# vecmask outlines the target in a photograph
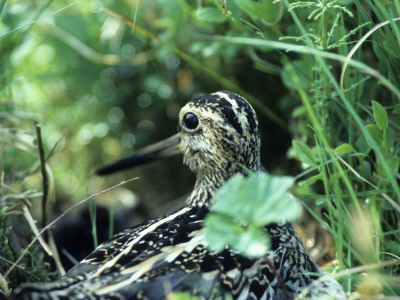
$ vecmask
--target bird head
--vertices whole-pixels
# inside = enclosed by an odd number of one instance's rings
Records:
[[[179,125],[181,134],[180,139],[180,144],[181,150],[184,156],[184,162],[199,177],[212,177],[218,180],[224,181],[237,172],[245,172],[245,168],[254,171],[259,170],[260,166],[259,154],[260,152],[260,143],[258,131],[258,124],[256,115],[253,109],[247,101],[242,97],[234,93],[225,91],[201,96],[194,99],[182,108],[179,115]]]
[[[179,116],[179,124],[180,132],[169,138],[140,150],[132,155],[97,170],[97,174],[104,175],[156,160],[162,157],[166,157],[183,152],[183,161],[196,175],[196,181],[195,186],[187,201],[188,205],[207,205],[212,203],[214,194],[224,183],[228,179],[236,173],[242,173],[246,175],[248,170],[256,172],[262,168],[260,164],[260,143],[257,117],[252,107],[244,98],[231,92],[224,91],[197,97],[184,106],[181,110]]]

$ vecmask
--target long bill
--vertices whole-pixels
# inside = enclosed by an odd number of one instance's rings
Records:
[[[176,155],[182,153],[180,149],[180,138],[181,134],[178,133],[170,137],[161,141],[143,148],[137,151],[131,155],[121,159],[115,162],[100,168],[96,170],[96,175],[108,175],[113,173],[145,164],[155,161],[159,159]]]

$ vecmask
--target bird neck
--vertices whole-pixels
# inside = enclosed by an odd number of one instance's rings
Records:
[[[252,167],[246,169],[239,165],[236,170],[228,173],[224,172],[221,170],[216,169],[212,172],[204,174],[197,174],[196,178],[196,182],[193,190],[191,194],[186,201],[189,206],[211,206],[213,203],[215,194],[219,188],[221,188],[229,178],[238,173],[241,173],[246,176],[248,175],[248,171],[257,172],[260,170],[260,165],[259,163]]]
[[[224,184],[226,180],[222,176],[222,179],[212,174],[208,175],[198,175],[196,181],[194,188],[191,194],[187,200],[187,204],[190,206],[204,206],[204,205],[208,206],[212,204],[214,196],[217,190]]]

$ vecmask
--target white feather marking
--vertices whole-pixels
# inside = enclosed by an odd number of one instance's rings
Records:
[[[122,256],[130,253],[132,249],[133,246],[140,241],[143,237],[149,233],[153,232],[156,228],[171,220],[175,219],[178,216],[187,212],[190,208],[189,207],[185,207],[175,213],[168,216],[168,217],[164,218],[153,224],[144,230],[140,232],[140,233],[137,238],[128,243],[126,248],[120,253],[115,257],[106,263],[93,274],[93,277],[100,275],[103,271],[109,268],[114,266],[120,258]]]
[[[163,254],[164,253],[160,253],[152,257],[133,267],[125,269],[120,272],[123,275],[134,273],[129,277],[124,280],[117,282],[119,283],[107,285],[101,289],[97,290],[97,294],[101,295],[108,294],[114,291],[116,291],[130,284],[138,279],[144,274],[150,270],[154,263],[158,261]]]
[[[204,230],[202,229],[197,231],[195,235],[193,231],[192,234],[194,237],[189,240],[189,241],[185,243],[181,243],[173,246],[167,246],[163,248],[162,247],[162,251],[170,254],[164,259],[169,263],[175,260],[182,252],[191,253],[195,247],[201,245],[205,246],[206,242],[204,238],[203,232]],[[170,248],[172,249],[167,249]]]
[[[100,294],[107,294],[113,291],[116,291],[121,288],[128,285],[137,280],[143,275],[152,269],[152,268],[158,261],[163,260],[168,263],[172,262],[184,251],[188,253],[192,252],[194,248],[200,244],[204,245],[205,241],[202,229],[192,232],[193,237],[190,241],[172,246],[166,246],[162,248],[162,252],[157,254],[134,266],[125,269],[120,272],[123,275],[132,274],[129,278],[112,285],[107,286],[98,290],[97,292],[100,296]]]
[[[223,98],[230,103],[231,103],[232,106],[235,110],[238,106],[237,102],[229,97],[228,94],[227,94],[223,92],[219,92],[215,93],[215,94],[221,97],[222,98]]]

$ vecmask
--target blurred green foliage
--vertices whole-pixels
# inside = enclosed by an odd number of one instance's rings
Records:
[[[356,266],[399,258],[399,174],[400,54],[399,1],[340,1],[336,0],[294,1],[213,0],[79,1],[4,1],[0,1],[0,156],[1,184],[0,207],[9,210],[3,224],[11,224],[10,216],[18,212],[19,201],[29,204],[33,214],[40,220],[41,179],[38,171],[40,166],[34,131],[33,119],[41,124],[51,188],[50,207],[55,215],[88,194],[100,191],[128,177],[140,176],[140,180],[100,197],[95,201],[107,207],[113,199],[116,213],[120,207],[129,212],[129,222],[136,223],[171,209],[183,203],[184,198],[164,206],[167,202],[190,191],[194,178],[181,164],[181,158],[171,159],[105,179],[93,175],[96,168],[134,150],[175,133],[179,108],[190,99],[200,94],[229,89],[245,96],[257,110],[262,134],[262,161],[269,171],[278,174],[296,174],[299,184],[297,191],[309,213],[330,232],[335,247],[328,260],[336,258],[336,271],[349,269]],[[393,275],[398,275],[399,269],[392,265],[386,269],[378,269],[365,275],[385,274],[381,289],[371,289],[391,295],[399,295],[398,282]],[[365,292],[372,283],[355,273],[341,278],[347,291]],[[344,60],[355,44],[371,29],[375,30],[353,55],[354,59],[343,74],[343,91],[339,84]],[[354,228],[367,228],[363,239],[354,239]],[[136,28],[124,23],[113,13],[135,22]],[[16,252],[26,246],[26,242],[15,246]],[[8,268],[1,261],[1,273]],[[377,29],[373,26],[391,21]],[[370,252],[379,254],[368,259]]]
[[[210,41],[207,35],[247,33],[244,26],[229,19],[227,13],[216,7],[205,7],[198,10],[198,4],[189,4],[183,1],[145,1],[137,7],[129,2],[114,3],[96,1],[61,3],[56,1],[27,3],[8,3],[3,10],[1,21],[3,25],[1,37],[2,69],[7,70],[2,76],[3,111],[15,117],[17,127],[29,131],[33,129],[31,123],[34,118],[42,125],[43,137],[47,151],[58,145],[49,161],[52,167],[58,198],[77,199],[84,197],[91,188],[89,182],[95,168],[176,131],[177,117],[180,107],[196,94],[211,92],[226,88],[162,45],[128,26],[102,10],[106,8],[129,18],[136,14],[136,23],[193,58],[223,79],[230,81],[235,86],[247,86],[246,91],[256,93],[274,106],[276,102],[265,95],[264,82],[259,71],[253,75],[244,74],[251,62],[247,54],[251,50],[246,47]],[[157,174],[158,168],[151,168],[147,172],[167,183],[161,185],[165,190],[174,188],[179,195],[190,190],[168,179],[168,171]],[[224,21],[203,20],[200,13],[207,8],[224,16]],[[1,159],[4,170],[11,173],[19,169],[7,157],[6,149]],[[229,10],[237,18],[243,17],[243,11],[236,5],[229,6]],[[18,163],[32,164],[25,154],[19,153]],[[102,179],[95,178],[93,185],[104,187]],[[112,182],[118,182],[124,177],[116,175]],[[180,180],[190,185],[188,181],[186,173]],[[274,150],[283,157],[281,146]],[[267,94],[278,94],[279,90],[274,89]],[[143,190],[153,189],[145,184]],[[21,116],[21,110],[28,112]],[[274,55],[278,60],[280,55]],[[15,152],[8,154],[14,156]]]

